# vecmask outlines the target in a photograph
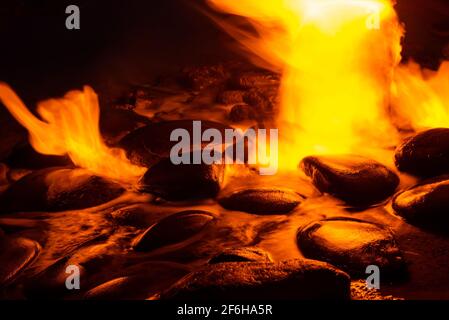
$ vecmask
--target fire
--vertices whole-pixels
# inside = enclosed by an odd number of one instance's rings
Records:
[[[394,69],[399,63],[401,50],[400,41],[403,31],[391,2],[387,0],[276,0],[270,1],[248,0],[209,0],[212,6],[223,11],[247,18],[258,34],[221,22],[222,26],[248,49],[262,59],[275,70],[282,72],[281,95],[281,104],[277,122],[280,133],[280,167],[293,170],[304,156],[312,154],[335,153],[373,153],[378,149],[393,146],[397,139],[397,131],[389,119],[388,110]]]
[[[434,71],[423,69],[417,64],[413,62],[398,67],[395,73],[395,77],[394,86],[392,92],[392,104],[394,112],[394,118],[399,128],[404,129],[418,131],[435,127],[449,127],[449,61],[443,62],[438,71]]]
[[[34,149],[40,153],[50,155],[61,155],[68,154],[72,160],[77,166],[88,169],[98,175],[107,177],[129,184],[135,183],[144,174],[146,169],[131,164],[127,158],[123,150],[106,146],[102,139],[99,128],[100,109],[97,95],[92,88],[85,86],[83,91],[70,91],[63,98],[44,101],[38,104],[37,111],[42,120],[34,116],[10,87],[4,83],[0,83],[0,99],[16,119],[29,131],[31,143]]]

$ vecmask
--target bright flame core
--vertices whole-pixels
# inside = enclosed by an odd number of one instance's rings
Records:
[[[388,119],[389,95],[394,68],[400,61],[400,41],[403,31],[392,5],[388,0],[278,0],[265,1],[255,0],[209,0],[212,6],[226,12],[246,17],[257,32],[257,35],[221,22],[223,27],[253,53],[259,56],[275,70],[280,70],[283,74],[281,86],[281,104],[277,122],[280,132],[280,167],[286,169],[294,169],[305,155],[327,153],[371,153],[376,149],[394,145],[397,131]]]
[[[135,183],[144,174],[146,169],[131,164],[127,158],[123,150],[107,147],[101,137],[99,126],[100,109],[97,95],[90,87],[85,86],[83,91],[70,91],[63,98],[44,101],[38,104],[37,113],[41,116],[42,120],[35,117],[27,108],[21,100],[8,85],[0,82],[0,100],[17,120],[30,132],[30,142],[35,150],[43,154],[52,155],[63,155],[68,154],[74,163],[78,166],[88,169],[96,174],[130,184]]]

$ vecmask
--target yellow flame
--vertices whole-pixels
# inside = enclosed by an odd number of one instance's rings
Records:
[[[438,71],[434,71],[423,69],[416,63],[412,62],[399,66],[395,72],[395,79],[392,94],[392,104],[394,112],[394,119],[400,128],[418,131],[429,128],[436,127],[449,127],[449,61],[443,62]]]
[[[295,168],[302,157],[312,154],[331,153],[371,153],[376,149],[394,145],[397,133],[388,116],[389,96],[394,68],[400,61],[400,41],[403,31],[391,2],[387,0],[274,0],[269,1],[251,0],[209,0],[212,6],[223,11],[248,18],[256,33],[224,23],[220,24],[247,48],[275,69],[282,71],[281,104],[277,123],[280,133],[280,166],[285,169]]]
[[[102,139],[99,128],[99,120],[100,112],[98,98],[92,88],[85,86],[83,91],[70,91],[63,98],[46,100],[38,104],[37,111],[42,120],[34,116],[10,87],[6,84],[0,82],[0,100],[17,120],[30,132],[30,142],[35,150],[43,154],[52,155],[61,155],[68,154],[74,163],[78,166],[88,169],[96,174],[127,183],[135,183],[144,173],[146,169],[131,164],[127,158],[123,150],[106,146]]]

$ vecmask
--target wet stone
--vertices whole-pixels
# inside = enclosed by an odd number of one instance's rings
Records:
[[[243,104],[239,105],[235,105],[231,110],[229,114],[229,119],[233,122],[241,122],[251,120],[255,120],[256,118],[256,113],[253,107],[252,107],[248,105]]]
[[[251,299],[256,300],[329,299],[348,299],[350,295],[350,281],[348,275],[326,263],[310,260],[289,260],[275,263],[257,262],[233,262],[213,264],[182,279],[169,289],[161,293],[160,299],[165,300],[247,300]]]
[[[25,280],[24,285],[24,294],[29,299],[55,299],[59,300],[63,297],[70,295],[76,295],[78,290],[68,290],[65,283],[68,275],[66,271],[69,265],[67,257],[58,260],[50,265],[42,271],[32,277]],[[88,278],[89,274],[81,265],[75,265],[79,268],[80,274],[80,287],[85,288],[88,283]]]
[[[299,247],[304,256],[308,258],[327,262],[347,272],[352,276],[357,277],[364,277],[367,266],[371,265],[375,265],[379,267],[383,277],[403,277],[405,270],[405,264],[392,232],[388,229],[379,225],[355,219],[343,218],[332,218],[311,223],[299,230],[297,238]]]
[[[152,225],[159,220],[167,215],[167,210],[163,208],[147,207],[146,208],[146,204],[137,204],[125,207],[115,210],[110,214],[110,218],[118,225],[131,226],[139,228],[147,228]]]
[[[270,254],[264,250],[260,248],[254,247],[243,247],[245,248],[228,249],[220,253],[211,259],[208,263],[212,264],[227,262],[273,262]]]
[[[146,172],[141,182],[141,191],[149,192],[170,201],[179,201],[193,199],[213,198],[219,193],[224,178],[225,168],[225,164],[182,164],[176,165],[171,162],[170,158],[166,158],[157,163]]]
[[[137,299],[142,300],[172,285],[181,278],[189,273],[189,268],[179,264],[167,262],[147,262],[132,267],[121,272],[123,276],[110,280],[91,289],[83,297],[89,300],[123,300]]]
[[[449,176],[443,176],[437,178],[426,180],[419,184],[397,195],[393,200],[393,208],[395,212],[405,218],[409,222],[425,227],[449,231]]]
[[[15,238],[4,236],[0,238],[0,287],[13,281],[16,276],[37,257],[40,250],[40,245],[36,242],[32,240],[24,238]]]
[[[169,216],[161,220],[150,227],[133,241],[133,248],[137,251],[150,251],[164,246],[182,242],[199,234],[204,229],[214,220],[214,216],[210,213],[205,211],[198,211],[193,210],[189,211],[184,211]]]
[[[425,177],[431,177],[443,174],[449,173],[449,129],[445,128],[436,128],[419,133],[412,137],[407,139],[404,143],[397,148],[395,156],[396,165],[399,170],[416,176]]]
[[[193,137],[193,120],[175,120],[173,121],[166,121],[149,124],[134,131],[126,136],[120,141],[119,146],[125,150],[127,156],[130,161],[139,166],[150,167],[162,159],[170,157],[171,148],[179,142],[170,140],[170,136],[173,131],[177,129],[184,129],[188,131],[191,138]],[[208,129],[218,129],[224,138],[225,130],[230,128],[217,122],[201,120],[201,135]],[[202,142],[202,148],[209,144],[209,142]]]
[[[319,191],[330,194],[345,201],[346,203],[356,205],[371,205],[382,201],[393,195],[399,183],[399,179],[395,173],[380,163],[363,157],[348,155],[340,156],[312,156],[304,158],[300,165],[305,174],[311,178],[313,183]]]
[[[4,193],[0,195],[0,212],[6,213],[24,211],[58,211],[82,209],[99,205],[114,199],[123,194],[125,190],[118,184],[101,177],[95,176],[85,170],[81,169],[49,168],[36,171],[25,176],[13,184]]]
[[[285,214],[290,212],[298,206],[302,202],[303,198],[298,194],[292,190],[276,188],[255,188],[249,189],[239,190],[220,197],[219,202],[223,207],[229,210],[240,211],[257,214]]]

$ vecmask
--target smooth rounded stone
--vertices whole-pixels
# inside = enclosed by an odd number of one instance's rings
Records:
[[[302,202],[303,198],[298,194],[292,190],[276,188],[253,188],[249,189],[242,189],[220,197],[218,201],[225,208],[229,210],[240,211],[256,214],[285,214],[290,212],[298,206]]]
[[[168,262],[147,262],[132,267],[123,271],[123,276],[110,280],[91,289],[84,295],[84,298],[90,300],[133,300],[137,299],[141,300],[146,298],[151,295],[159,292],[165,288],[169,287],[183,277],[190,273],[190,268],[179,264]]]
[[[312,181],[319,191],[330,194],[345,201],[346,203],[356,205],[371,205],[382,201],[393,195],[399,183],[399,178],[395,173],[379,162],[359,156],[347,155],[342,155],[338,156],[311,156],[304,158],[301,162],[300,167]]]
[[[69,156],[44,155],[34,150],[34,148],[28,143],[23,143],[15,146],[11,153],[5,161],[6,164],[11,168],[19,168],[34,169],[32,170],[54,167],[72,166],[73,164]]]
[[[173,209],[169,211],[162,207],[159,208],[147,203],[141,203],[117,209],[110,213],[110,217],[117,225],[131,226],[145,229],[152,225],[161,219],[171,213]]]
[[[449,128],[436,128],[419,133],[405,140],[397,149],[395,155],[395,161],[396,165],[399,170],[416,176],[425,177],[430,177],[439,175],[449,173]]]
[[[193,120],[174,120],[172,121],[166,121],[149,124],[134,131],[127,135],[120,141],[119,146],[125,150],[127,156],[130,161],[139,166],[150,167],[162,159],[169,158],[171,149],[179,142],[175,141],[170,141],[170,136],[173,131],[177,129],[184,129],[188,131],[191,138],[191,145],[193,142]],[[201,120],[201,135],[208,129],[217,129],[225,138],[225,129],[231,128],[217,122]],[[210,143],[208,142],[202,142],[202,149]],[[198,147],[190,149],[195,151]]]
[[[67,290],[66,283],[67,278],[70,274],[66,273],[68,265],[75,265],[79,268],[80,280],[80,288],[83,289],[88,285],[88,278],[91,273],[87,273],[83,266],[76,264],[68,263],[69,257],[65,257],[53,262],[47,267],[35,275],[25,280],[23,291],[27,299],[42,300],[59,300],[68,295],[76,295],[80,290]]]
[[[370,265],[374,265],[378,266],[383,277],[400,277],[404,275],[405,269],[405,264],[401,253],[396,243],[394,236],[390,230],[379,225],[355,219],[343,218],[332,218],[314,222],[300,229],[297,236],[298,246],[305,257],[328,262],[356,277],[365,277],[366,268]]]
[[[95,176],[83,169],[49,168],[36,171],[25,176],[13,184],[4,193],[0,195],[0,212],[39,211],[60,211],[80,209],[96,206],[114,199],[124,193],[125,189],[118,184],[101,177]]]
[[[184,164],[176,165],[171,162],[169,157],[157,163],[146,172],[141,181],[141,190],[147,192],[157,195],[167,200],[178,201],[193,199],[198,199],[213,198],[219,193],[224,179],[225,169],[225,164],[214,164],[210,165],[204,164]]]
[[[233,262],[213,264],[182,279],[169,289],[161,293],[159,298],[163,300],[251,300],[285,300],[308,299],[348,299],[350,295],[350,280],[347,274],[326,263],[304,259],[272,263],[260,262]]]
[[[161,220],[150,227],[133,241],[132,246],[137,251],[150,251],[165,246],[181,242],[191,238],[198,234],[210,224],[214,220],[214,216],[210,213],[205,211],[190,210],[177,213],[169,216]]]
[[[0,287],[9,283],[27,266],[36,258],[40,250],[40,245],[36,242],[32,240],[24,238],[16,238],[4,236],[0,239]]]
[[[396,213],[403,217],[408,221],[426,227],[445,230],[449,230],[449,176],[442,176],[442,177],[426,180],[419,184],[395,196],[392,206]]]
[[[233,122],[240,122],[257,119],[256,118],[256,113],[253,107],[243,104],[238,104],[240,105],[236,105],[230,110],[229,115],[229,119]]]
[[[230,249],[225,250],[214,257],[208,262],[212,264],[227,262],[273,262],[271,255],[263,249],[256,247],[246,247],[242,248]]]

